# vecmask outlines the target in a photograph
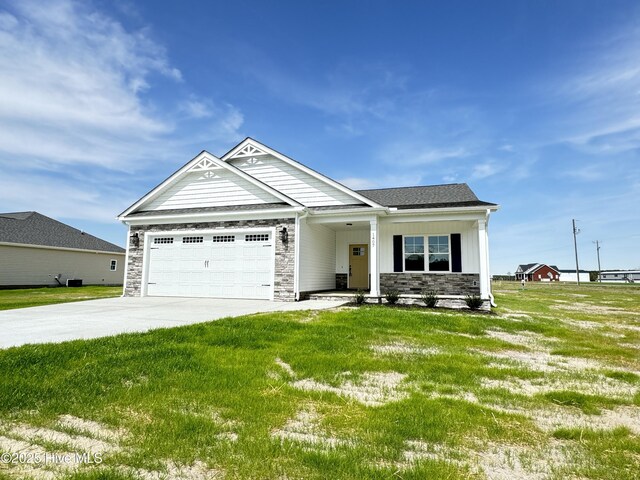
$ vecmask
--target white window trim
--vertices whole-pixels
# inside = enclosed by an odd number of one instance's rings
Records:
[[[452,261],[451,260],[451,234],[403,234],[402,237],[403,238],[402,245],[402,261],[403,273],[453,273],[451,270]],[[441,270],[437,271],[432,271],[428,269],[429,265],[428,258],[428,237],[437,237],[440,236],[448,236],[449,256],[449,270],[445,271]],[[425,270],[406,270],[405,263],[405,237],[420,237],[422,235],[425,249],[424,256],[425,266]]]
[[[110,259],[110,266],[109,264],[110,271],[115,272],[117,271],[117,259]]]

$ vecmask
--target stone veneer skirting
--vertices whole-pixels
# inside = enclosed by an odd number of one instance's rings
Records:
[[[131,226],[130,235],[138,233],[140,242],[138,247],[130,246],[129,250],[128,263],[126,269],[126,281],[125,296],[140,296],[144,246],[144,232],[167,232],[175,230],[203,230],[272,227],[276,227],[276,233],[274,237],[275,245],[275,277],[274,300],[295,301],[294,282],[295,244],[296,240],[295,221],[291,219],[248,220],[171,224],[159,224],[136,226]],[[285,245],[280,238],[280,232],[284,226],[288,230],[288,241]]]
[[[401,294],[421,294],[423,290],[433,291],[438,295],[480,295],[479,274],[459,273],[408,273],[380,273],[380,288],[382,294],[389,290],[397,290]]]
[[[348,286],[348,274],[344,273],[336,273],[336,289],[339,290],[347,290]]]

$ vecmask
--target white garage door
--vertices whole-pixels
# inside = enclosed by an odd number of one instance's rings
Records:
[[[274,261],[271,233],[267,231],[246,233],[218,232],[205,234],[198,232],[174,235],[151,236],[148,254],[148,272],[147,295],[154,296],[216,297],[226,298],[271,299]]]

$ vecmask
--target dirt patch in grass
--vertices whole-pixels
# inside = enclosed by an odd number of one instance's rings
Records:
[[[505,379],[484,379],[481,383],[482,387],[488,389],[505,389],[512,394],[530,396],[559,391],[571,391],[589,395],[599,395],[630,400],[638,391],[637,387],[625,382],[599,375],[585,376],[577,379],[575,375],[564,377],[531,379],[524,379],[513,377]]]
[[[33,478],[39,480],[52,480],[89,468],[107,470],[109,466],[87,463],[87,460],[104,459],[106,454],[113,454],[122,451],[120,443],[126,433],[123,429],[116,430],[97,422],[69,415],[61,415],[55,424],[59,429],[39,427],[21,423],[3,423],[0,427],[2,434],[0,438],[0,451],[12,454],[23,454],[28,461],[11,464],[0,472],[16,478]],[[119,465],[113,468],[122,474],[143,480],[209,480],[223,477],[221,471],[209,469],[203,462],[197,460],[190,465],[181,465],[170,460],[162,461],[162,468],[158,470],[150,470],[124,465]],[[68,433],[64,430],[80,431],[83,435]],[[90,455],[83,458],[84,453]]]
[[[351,441],[340,439],[327,435],[320,427],[320,422],[321,418],[313,405],[309,405],[297,412],[295,417],[288,420],[283,427],[272,432],[272,437],[280,439],[282,442],[287,441],[297,442],[323,449],[332,449],[338,446],[351,445]]]
[[[398,341],[392,343],[372,345],[371,350],[380,355],[405,356],[427,356],[441,353],[441,350],[436,348],[426,348],[405,342]]]
[[[416,463],[423,460],[440,461],[460,466],[468,465],[473,474],[480,475],[492,480],[542,480],[548,478],[553,472],[566,466],[570,458],[574,457],[575,453],[568,443],[553,439],[545,445],[539,445],[535,448],[530,446],[493,442],[475,448],[471,447],[453,448],[445,445],[435,444],[417,440],[406,441],[400,460],[392,465],[399,470],[405,470],[414,467]]]
[[[318,382],[312,379],[304,379],[293,382],[291,385],[295,388],[306,391],[329,392],[344,397],[352,399],[364,405],[376,407],[392,402],[401,400],[407,397],[407,392],[401,388],[401,384],[406,377],[406,375],[396,372],[365,372],[355,380],[347,379],[339,386],[334,386],[324,383]],[[344,374],[341,376],[348,376]]]
[[[500,340],[511,344],[529,347],[537,347],[535,348],[543,347],[546,342],[552,341],[543,335],[534,332],[524,331],[517,333],[512,333],[501,330],[490,329],[485,331],[485,334],[491,338]]]
[[[600,315],[624,314],[625,315],[638,315],[640,313],[620,308],[599,305],[595,305],[588,303],[566,303],[555,299],[556,305],[550,305],[550,308],[576,312]]]
[[[170,461],[164,461],[162,470],[151,470],[122,466],[118,468],[121,473],[142,480],[213,480],[223,478],[223,472],[217,470],[209,469],[204,462],[197,460],[190,465],[183,465]]]
[[[275,359],[275,363],[291,377],[296,379],[296,374],[292,367],[287,363],[278,357],[278,358]]]

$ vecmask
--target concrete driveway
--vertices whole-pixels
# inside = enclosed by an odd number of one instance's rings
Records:
[[[139,298],[118,297],[4,311],[0,311],[0,348],[36,343],[61,342],[69,340],[94,338],[114,335],[127,332],[142,332],[157,328],[172,327],[197,323],[228,317],[264,312],[303,310],[316,310],[336,307],[344,303],[340,301],[329,301],[275,302],[260,300],[209,299],[202,298],[150,297]]]

